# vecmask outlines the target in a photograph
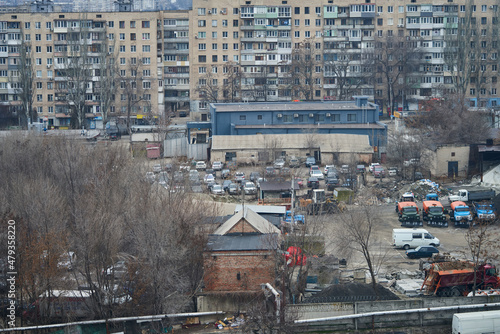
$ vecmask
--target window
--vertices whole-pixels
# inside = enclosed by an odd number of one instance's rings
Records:
[[[151,58],[149,57],[143,57],[142,59],[142,63],[145,65],[147,65],[151,64]]]
[[[240,115],[240,120],[246,120],[246,115]]]
[[[206,62],[206,57],[205,55],[201,56],[202,55],[198,56],[198,61],[202,63]]]
[[[215,31],[213,32],[212,33],[212,38],[215,39],[217,38],[217,32]]]
[[[199,67],[199,74],[203,74],[206,73],[206,67]]]
[[[52,46],[48,46],[46,47],[47,53],[52,53]]]
[[[119,52],[125,52],[125,45],[120,45],[119,48]]]
[[[239,43],[234,43],[233,45],[233,49],[236,50],[240,49],[239,48]]]
[[[218,60],[218,56],[216,55],[212,55],[212,62],[217,62]]]
[[[217,20],[212,20],[212,27],[217,27]]]
[[[35,22],[35,29],[41,29],[41,23],[39,22]]]
[[[206,15],[206,8],[198,8],[198,15]]]
[[[41,41],[41,34],[35,34],[35,40],[37,41]]]
[[[228,33],[229,32],[226,31],[222,32],[222,36],[223,38],[227,38],[228,37]]]
[[[25,22],[25,29],[30,29],[30,22]]]
[[[222,46],[223,50],[228,50],[228,43],[223,43]]]
[[[42,94],[37,94],[36,99],[37,97],[37,102],[42,102],[43,101],[43,97]]]
[[[124,29],[125,27],[125,21],[119,21],[119,27],[120,29]]]
[[[198,20],[198,26],[201,27],[205,27],[206,25],[206,20]]]
[[[41,53],[41,46],[36,46],[35,51],[36,49],[36,53]]]
[[[142,28],[150,28],[150,21],[142,21]]]
[[[347,121],[350,122],[356,122],[357,118],[356,116],[358,115],[354,114],[347,114]]]
[[[119,38],[120,36],[120,40],[125,40],[125,34],[124,33],[120,33]]]
[[[206,43],[199,43],[198,45],[198,49],[201,50],[206,50]]]
[[[131,45],[131,52],[135,53],[136,51],[136,45]]]
[[[198,38],[201,39],[207,38],[206,37],[206,32],[198,32]]]
[[[142,52],[148,52],[152,51],[150,49],[150,45],[143,45],[142,48]]]
[[[299,19],[295,19],[294,21],[294,25],[296,26],[300,26],[300,20]]]
[[[37,90],[38,89],[42,89],[42,82],[37,82],[36,85]]]
[[[122,57],[121,59],[120,57],[120,65],[125,65],[126,63],[126,58]]]
[[[108,21],[108,27],[113,28],[114,28],[114,21]]]
[[[142,40],[150,40],[150,33],[142,33]]]
[[[235,32],[233,32],[233,37],[234,39],[238,39],[239,37],[239,35],[237,31]]]
[[[238,27],[238,20],[233,20],[233,27]]]
[[[142,88],[145,89],[151,89],[151,82],[149,81],[143,81],[142,84]]]
[[[53,94],[48,94],[47,97],[47,101],[53,101]]]
[[[130,40],[135,41],[136,39],[136,33],[131,33],[130,36]]]
[[[300,31],[295,31],[294,34],[295,39],[296,38],[300,38]]]

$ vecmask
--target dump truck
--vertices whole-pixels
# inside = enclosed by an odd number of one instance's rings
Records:
[[[399,212],[399,208],[398,204],[401,202],[415,202],[415,197],[413,193],[411,192],[407,192],[403,194],[402,194],[398,202],[397,200],[396,203],[395,212],[397,213]]]
[[[478,201],[493,200],[496,194],[494,190],[490,188],[479,188],[475,187],[477,188],[459,189],[457,193],[449,196],[448,198],[450,203],[456,201],[469,202]]]
[[[465,202],[459,201],[451,202],[450,220],[454,222],[455,227],[464,227],[468,228],[473,218],[471,213],[470,208]]]
[[[398,214],[400,223],[402,227],[413,227],[424,226],[420,218],[419,210],[415,202],[398,202]]]
[[[452,261],[444,262],[432,263],[426,271],[424,281],[421,288],[425,295],[434,295],[444,297],[454,296],[455,297],[467,295],[474,287],[474,282],[476,282],[476,289],[481,289],[498,288],[500,284],[499,278],[497,274],[495,266],[485,263],[478,266],[476,271],[473,262],[467,261]]]
[[[438,201],[431,200],[423,201],[422,218],[425,222],[426,220],[428,226],[444,227],[448,227],[448,224],[443,205]]]
[[[496,219],[496,215],[494,207],[492,203],[490,202],[484,202],[476,203],[478,202],[473,202],[472,207],[474,216],[478,219],[482,221],[493,221]]]

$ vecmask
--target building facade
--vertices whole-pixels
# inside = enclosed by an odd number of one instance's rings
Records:
[[[0,112],[2,119],[15,123],[20,102],[19,65],[20,45],[27,45],[34,75],[32,109],[48,126],[69,127],[68,110],[75,109],[76,102],[68,101],[68,71],[60,71],[68,66],[65,59],[85,56],[88,80],[84,100],[87,126],[91,126],[92,117],[108,110],[110,116],[126,116],[150,121],[155,115],[174,115],[181,111],[191,111],[193,120],[208,121],[209,103],[224,102],[318,100],[349,100],[356,95],[366,95],[385,111],[418,109],[420,101],[433,97],[447,96],[457,90],[469,99],[471,107],[494,109],[498,104],[497,90],[498,52],[498,5],[491,0],[476,5],[465,1],[424,3],[414,0],[402,3],[394,1],[357,4],[343,1],[322,0],[312,5],[293,0],[238,0],[194,0],[191,10],[134,12],[133,2],[122,1],[117,11],[68,13],[54,11],[46,6],[23,7],[18,11],[0,12]],[[106,64],[116,63],[113,99],[103,102],[102,82],[111,69],[99,69],[99,59],[106,59]],[[71,44],[81,44],[86,52],[72,50]],[[57,101],[55,90],[60,90]]]

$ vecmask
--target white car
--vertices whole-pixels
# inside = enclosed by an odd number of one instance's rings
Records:
[[[336,170],[336,169],[335,165],[326,165],[324,169],[324,175],[328,175],[329,171],[332,170]]]
[[[250,181],[248,181],[244,183],[244,191],[246,195],[252,195],[257,193],[257,189],[254,183]]]
[[[212,184],[215,183],[215,179],[213,175],[211,174],[206,174],[204,177],[204,183],[208,185],[208,184]]]
[[[161,164],[155,164],[153,167],[153,171],[154,173],[158,173],[162,171],[162,168]]]
[[[223,166],[223,163],[220,161],[214,161],[212,164],[212,169],[217,171],[218,170],[222,170]]]
[[[284,167],[285,165],[285,160],[281,158],[277,159],[276,159],[273,166],[274,166],[275,169],[280,169]]]
[[[310,177],[315,177],[319,180],[324,180],[324,174],[320,171],[322,170],[317,169],[317,170],[315,169],[310,171]]]
[[[203,161],[199,161],[197,162],[196,163],[196,169],[199,170],[205,170],[206,168],[207,167],[205,162]]]
[[[380,164],[378,163],[372,163],[369,165],[369,169],[371,173],[372,172],[373,173],[375,166],[380,166]]]
[[[214,184],[211,188],[211,193],[215,195],[223,195],[224,193],[224,191],[222,185],[218,184]]]

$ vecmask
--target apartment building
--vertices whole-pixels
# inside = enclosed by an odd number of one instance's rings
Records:
[[[194,0],[191,10],[131,12],[133,2],[122,2],[121,12],[100,12],[64,13],[27,11],[0,13],[0,116],[16,118],[11,109],[19,104],[18,71],[20,45],[25,42],[31,50],[35,80],[33,107],[48,126],[69,127],[71,104],[64,93],[64,82],[68,81],[64,58],[78,56],[69,54],[70,40],[83,34],[92,75],[85,94],[86,115],[89,121],[109,108],[109,116],[132,116],[136,121],[164,114],[174,115],[181,110],[193,112],[193,119],[205,121],[209,118],[208,103],[250,101],[273,102],[300,100],[349,100],[356,95],[367,95],[385,111],[395,108],[417,110],[420,100],[447,95],[455,89],[463,90],[473,107],[492,109],[498,107],[497,87],[498,55],[498,6],[491,0],[475,5],[464,2],[436,1],[429,3],[413,0],[403,3],[394,1],[360,3],[343,0],[322,0],[312,4],[291,0]],[[107,50],[106,63],[115,60],[117,89],[111,102],[104,104],[102,94],[103,70],[100,66],[103,50]],[[86,22],[82,30],[80,21]]]
[[[79,126],[90,126],[95,117],[101,115],[103,106],[102,98],[104,85],[116,86],[112,101],[108,107],[109,116],[125,115],[129,112],[133,115],[148,115],[164,111],[158,107],[163,105],[162,94],[158,94],[161,63],[157,56],[157,13],[139,12],[117,13],[10,13],[1,15],[0,24],[0,107],[4,115],[15,111],[12,107],[20,106],[19,96],[19,70],[21,44],[31,51],[27,56],[31,62],[34,76],[32,109],[36,110],[38,118],[46,122],[48,127],[69,128],[71,119],[71,111],[78,102],[73,98],[79,85],[76,81],[85,82],[84,97],[85,122]],[[72,64],[78,64],[85,68],[85,75],[78,78],[73,75],[75,71],[70,71]],[[107,82],[104,78],[112,73],[115,80]]]

